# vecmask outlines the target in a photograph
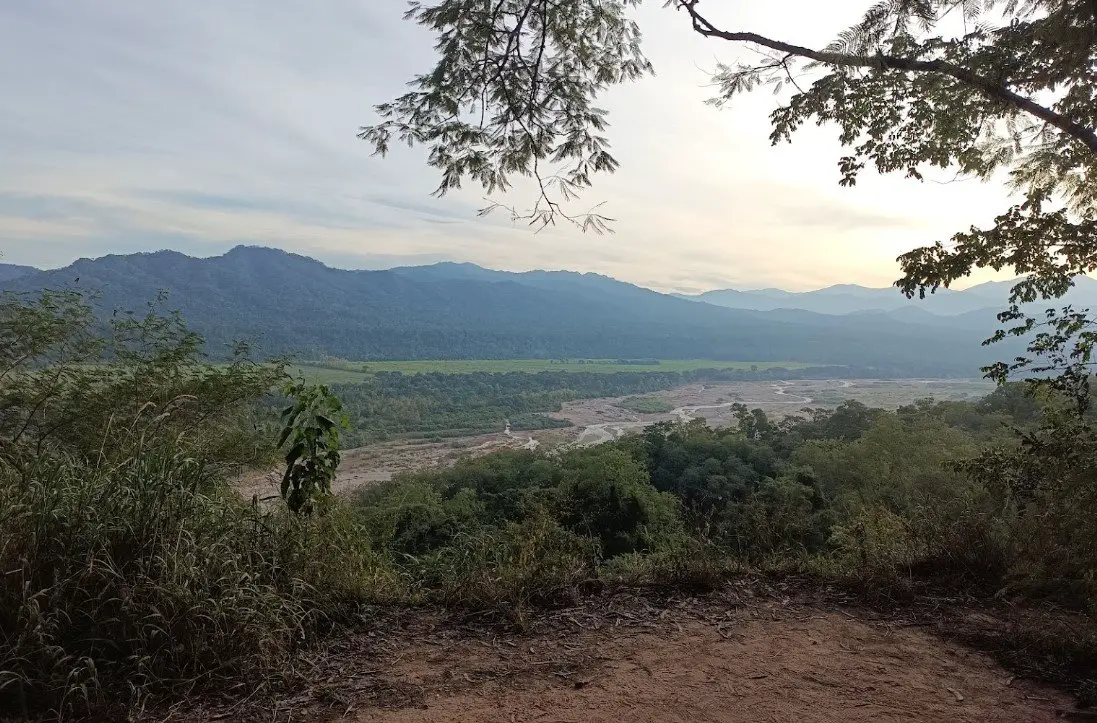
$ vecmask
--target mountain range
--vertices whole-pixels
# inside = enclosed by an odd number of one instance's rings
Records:
[[[168,293],[167,308],[178,309],[207,340],[214,354],[236,339],[249,339],[264,353],[316,358],[324,354],[355,359],[501,358],[700,358],[764,361],[777,360],[852,366],[882,374],[932,374],[977,375],[979,366],[1017,351],[997,345],[989,351],[979,343],[995,329],[994,314],[1005,298],[994,299],[995,287],[947,293],[948,313],[930,313],[891,290],[844,286],[804,293],[765,290],[746,292],[720,291],[687,298],[661,293],[596,274],[564,271],[501,272],[469,264],[448,263],[377,271],[336,270],[308,257],[262,247],[240,246],[219,257],[194,258],[169,250],[80,260],[65,268],[45,271],[0,265],[0,291],[32,292],[45,288],[70,288],[85,292],[105,318],[116,310],[141,310],[162,291]]]
[[[22,277],[39,272],[39,270],[33,267],[8,264],[4,264],[0,263],[0,283],[13,280]]]
[[[926,320],[926,315],[955,316],[988,310],[1001,310],[1006,303],[1013,281],[996,281],[983,283],[963,290],[942,289],[921,299],[904,297],[895,287],[873,288],[848,284],[836,285],[814,291],[792,292],[772,288],[755,290],[721,289],[694,295],[678,295],[682,298],[731,308],[763,311],[781,309],[799,309],[813,311],[817,313],[841,315],[868,312],[897,312],[898,317],[909,321]],[[1075,286],[1059,303],[1082,307],[1097,307],[1097,281],[1086,277],[1080,277],[1075,280]]]

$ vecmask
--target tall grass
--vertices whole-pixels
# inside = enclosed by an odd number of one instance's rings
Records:
[[[20,475],[7,470],[0,478],[0,509],[4,510],[0,536],[0,709],[74,716],[92,713],[121,715],[152,696],[211,687],[230,679],[257,687],[292,670],[293,653],[347,618],[368,592],[383,592],[395,578],[386,578],[359,536],[340,531],[339,517],[299,518],[280,510],[260,511],[205,475],[200,460],[148,450],[105,468],[46,458]]]
[[[459,536],[454,542],[431,557],[426,566],[425,582],[431,591],[430,596],[448,607],[461,610],[490,612],[521,626],[536,607],[573,604],[580,598],[583,584],[596,578],[599,546],[595,540],[567,531],[546,514],[537,514],[521,522],[511,522],[500,528],[490,528]]]
[[[355,615],[360,603],[394,594],[398,580],[376,557],[356,522],[334,501],[320,514],[298,517],[279,505],[263,509],[240,498],[226,482],[243,464],[273,460],[274,445],[250,414],[253,402],[285,377],[283,364],[255,365],[239,347],[231,364],[214,366],[202,358],[202,341],[175,316],[118,316],[105,332],[79,296],[48,293],[36,300],[0,295],[0,715],[122,718],[151,699],[242,682],[255,688],[293,675],[297,652]]]

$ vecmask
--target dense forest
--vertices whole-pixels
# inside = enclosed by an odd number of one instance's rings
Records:
[[[1040,416],[1040,404],[1011,388],[980,402],[922,403],[887,412],[850,402],[833,411],[774,423],[758,411],[742,410],[738,429],[712,430],[701,422],[657,424],[617,442],[559,454],[510,451],[468,460],[447,471],[414,474],[358,493],[357,504],[376,545],[414,556],[413,570],[453,558],[466,535],[493,537],[551,520],[574,548],[587,549],[594,568],[576,575],[635,573],[649,566],[675,563],[683,574],[716,575],[720,566],[741,563],[798,567],[861,576],[877,585],[904,587],[912,584],[985,585],[990,592],[1000,589],[1008,575],[1029,575],[1021,560],[1010,559],[1008,540],[1026,523],[1001,513],[1004,490],[988,488],[964,473],[958,464],[986,449],[1009,450],[1012,438],[1006,424],[1030,424]],[[1062,599],[1083,608],[1090,603],[1081,577],[1074,598],[1068,586],[1058,591]],[[1065,549],[1057,565],[1073,565]],[[687,555],[703,553],[702,558],[694,568]],[[1056,534],[1050,528],[1026,533]],[[504,597],[505,607],[521,603]],[[686,559],[673,558],[688,549]]]
[[[1043,562],[1056,564],[1056,576],[1073,567],[1074,583],[1052,591],[1012,546],[1021,534],[1053,537],[1063,534],[1047,516],[1035,515],[1035,504],[1021,505],[1003,479],[988,485],[965,466],[982,454],[1009,455],[1018,451],[1016,429],[1035,431],[1047,407],[1019,386],[1004,388],[978,402],[920,402],[889,412],[855,402],[775,422],[759,410],[739,409],[737,428],[711,429],[701,421],[660,423],[615,442],[561,453],[508,451],[462,461],[453,469],[412,474],[360,492],[355,501],[376,546],[415,556],[412,568],[449,557],[465,535],[497,535],[547,516],[581,547],[586,546],[596,566],[619,571],[656,564],[685,548],[706,553],[708,563],[788,566],[858,576],[882,586],[955,585],[995,592],[1008,580],[1084,610],[1094,599],[1073,554],[1088,558],[1086,542]],[[692,571],[686,559],[676,561],[692,574],[716,574],[701,564]]]

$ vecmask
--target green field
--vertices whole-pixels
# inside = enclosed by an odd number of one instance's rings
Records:
[[[702,369],[733,369],[740,370],[780,368],[801,369],[812,365],[796,362],[750,362],[703,360],[661,360],[651,364],[623,363],[617,360],[576,360],[560,361],[533,359],[512,359],[508,360],[425,360],[403,361],[339,362],[334,363],[304,362],[295,366],[295,370],[301,372],[308,380],[323,383],[351,383],[362,380],[367,375],[381,371],[415,374],[436,372],[450,374],[464,374],[478,372],[517,372],[568,371],[602,373],[633,372],[678,372]]]

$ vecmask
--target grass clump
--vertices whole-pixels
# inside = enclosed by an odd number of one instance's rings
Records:
[[[85,714],[118,704],[124,710],[149,694],[177,684],[199,685],[216,676],[222,665],[233,665],[250,677],[276,672],[286,653],[324,622],[322,608],[308,604],[303,584],[299,588],[276,559],[267,528],[240,500],[201,489],[200,469],[190,460],[149,454],[101,470],[70,463],[44,462],[19,480],[6,473],[0,483],[5,508],[13,511],[5,521],[0,546],[3,569],[0,663],[5,699],[25,709],[45,704],[63,714]]]
[[[583,584],[596,577],[598,546],[594,540],[567,530],[546,514],[538,514],[521,521],[460,536],[429,559],[425,567],[425,580],[432,589],[431,598],[451,608],[496,613],[521,626],[535,607],[569,605],[578,601]]]

